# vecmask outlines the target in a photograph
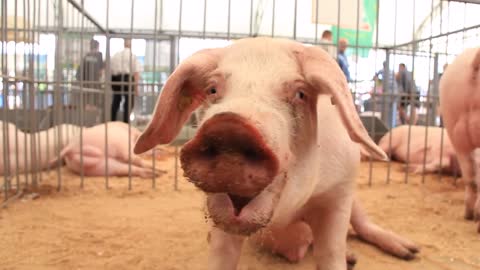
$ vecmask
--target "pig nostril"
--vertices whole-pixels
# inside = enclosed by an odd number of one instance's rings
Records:
[[[245,158],[250,161],[259,161],[263,159],[263,157],[262,153],[256,150],[251,148],[247,148],[242,151]]]
[[[205,156],[209,157],[213,157],[217,156],[219,152],[217,147],[215,145],[211,144],[210,146],[209,144],[203,152]]]

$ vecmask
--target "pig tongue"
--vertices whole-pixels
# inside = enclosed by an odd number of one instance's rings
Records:
[[[282,190],[285,184],[286,177],[279,177],[249,202],[237,213],[230,196],[226,193],[212,193],[207,196],[207,205],[210,216],[216,225],[227,232],[236,234],[249,235],[266,226],[269,222],[273,214],[274,209],[277,204]]]

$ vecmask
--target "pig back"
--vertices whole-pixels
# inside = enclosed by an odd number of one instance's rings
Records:
[[[479,70],[474,68],[473,63],[479,53],[479,49],[475,48],[471,48],[466,50],[455,59],[448,67],[441,79],[440,84],[440,108],[444,123],[452,143],[456,150],[461,152],[466,153],[475,148],[480,147],[480,95]]]

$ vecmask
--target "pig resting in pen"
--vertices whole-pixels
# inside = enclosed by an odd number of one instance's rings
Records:
[[[446,130],[440,127],[429,126],[427,131],[425,126],[407,125],[402,125],[392,129],[383,136],[378,143],[379,147],[384,151],[394,160],[404,163],[408,163],[405,168],[408,171],[417,174],[439,172],[451,175],[460,175],[460,169],[456,155]],[[367,160],[367,158],[362,152],[362,160]],[[442,142],[442,132],[443,134],[443,145]]]
[[[193,111],[202,105],[203,115],[197,133],[182,149],[180,159],[185,175],[190,181],[207,194],[207,207],[209,215],[214,224],[209,234],[210,252],[209,269],[236,269],[245,237],[267,231],[275,241],[265,241],[260,234],[256,239],[272,250],[294,261],[302,258],[312,242],[317,269],[342,270],[347,268],[346,257],[347,251],[346,238],[350,221],[360,237],[401,258],[411,259],[418,250],[415,244],[370,222],[354,195],[354,181],[360,158],[359,144],[376,158],[386,160],[386,155],[369,137],[356,112],[345,78],[335,61],[322,49],[283,39],[250,38],[237,41],[228,47],[199,51],[182,62],[169,78],[156,105],[152,120],[137,141],[134,152],[138,154],[173,140]],[[306,236],[284,249],[279,247],[285,240],[301,233]]]
[[[480,221],[480,108],[480,48],[469,48],[456,57],[456,58],[448,67],[445,71],[440,81],[440,111],[442,115],[445,127],[451,140],[457,155],[462,174],[462,178],[465,183],[466,188],[465,195],[465,218],[470,220],[473,219]],[[476,230],[480,233],[480,222]]]
[[[156,169],[155,170],[138,155],[135,155],[131,150],[136,140],[140,134],[139,130],[132,126],[130,137],[128,124],[117,121],[115,122],[110,122],[83,129],[82,135],[79,134],[70,140],[69,144],[65,146],[60,155],[60,159],[65,161],[67,168],[79,175],[82,171],[85,176],[104,176],[105,172],[106,160],[108,160],[108,167],[107,174],[111,176],[128,176],[130,167],[132,176],[137,176],[147,178],[155,176],[165,172],[164,170]],[[107,141],[108,151],[106,150],[105,139],[106,132],[108,132],[108,139]],[[81,145],[80,137],[84,138]],[[108,125],[108,131],[106,131],[106,125]]]
[[[3,128],[0,137],[1,141],[0,148],[0,173],[4,173],[7,165],[11,176],[16,172],[21,173],[27,172],[28,173],[38,170],[43,170],[47,168],[51,165],[51,160],[58,156],[59,151],[66,145],[71,137],[78,133],[79,127],[74,125],[66,124],[62,124],[51,128],[47,130],[40,131],[35,133],[24,133],[19,128],[16,132],[16,126],[11,123],[1,122],[0,126],[7,125],[8,143],[6,141],[7,137],[4,135]],[[5,162],[3,154],[6,150],[8,156],[9,164]],[[34,142],[35,157],[32,156],[32,142]],[[58,132],[61,129],[62,134],[61,141],[58,137]]]

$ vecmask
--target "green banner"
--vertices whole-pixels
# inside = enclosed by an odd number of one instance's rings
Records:
[[[359,20],[358,42],[358,46],[364,46],[371,47],[373,44],[373,37],[376,24],[377,14],[377,0],[362,0],[364,8],[364,17]],[[333,41],[336,42],[337,38],[337,32],[341,38],[346,38],[351,48],[347,50],[347,54],[355,54],[357,50],[354,46],[357,44],[357,33],[356,29],[339,28],[336,26],[332,26],[331,29],[333,36]],[[358,48],[358,53],[359,57],[368,57],[370,50],[369,48]]]

